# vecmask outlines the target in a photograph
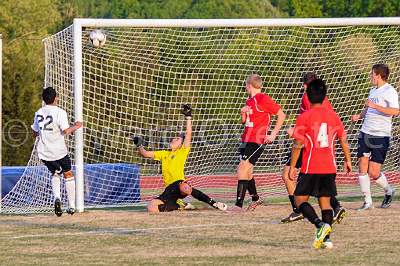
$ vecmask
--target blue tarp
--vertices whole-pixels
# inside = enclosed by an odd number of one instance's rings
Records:
[[[101,164],[87,164],[84,166],[85,180],[85,204],[115,204],[127,202],[140,202],[140,169],[138,165],[125,163],[103,163]],[[2,197],[8,194],[22,176],[26,167],[2,167]],[[44,173],[49,175],[48,187],[50,184],[50,176],[49,172],[45,170],[45,166],[31,166],[27,172],[28,173]],[[37,171],[40,168],[44,168]]]

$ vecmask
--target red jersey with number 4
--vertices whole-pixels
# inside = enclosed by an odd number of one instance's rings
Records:
[[[250,107],[251,111],[247,114],[247,118],[245,124],[245,129],[242,135],[242,142],[253,142],[259,144],[263,144],[268,131],[271,118],[271,115],[275,115],[280,110],[280,106],[267,95],[263,93],[259,93],[254,96],[250,98],[246,101],[246,106]]]
[[[335,148],[335,139],[341,137],[346,134],[343,124],[339,116],[334,111],[322,106],[312,108],[312,109],[298,116],[293,136],[296,139],[304,143],[301,172],[305,174],[329,174],[336,173]]]
[[[300,114],[301,114],[311,109],[311,102],[309,101],[307,93],[304,93],[301,100],[300,110]],[[334,110],[330,102],[326,96],[322,104],[322,106],[327,108],[331,110]]]

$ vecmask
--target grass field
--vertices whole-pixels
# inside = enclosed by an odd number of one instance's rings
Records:
[[[273,204],[260,207],[255,212],[234,214],[209,209],[200,204],[203,209],[151,215],[137,209],[103,210],[93,210],[71,216],[38,215],[22,216],[0,216],[0,265],[153,265],[174,265],[191,264],[202,265],[206,264],[219,265],[400,265],[400,229],[398,222],[400,215],[400,202],[394,202],[391,208],[385,210],[377,208],[366,212],[359,212],[354,209],[360,206],[360,202],[345,202],[344,206],[348,208],[349,214],[341,224],[334,226],[332,237],[334,250],[314,250],[311,246],[314,235],[314,228],[310,223],[303,221],[290,224],[279,224],[280,219],[289,213],[291,208],[286,204]]]

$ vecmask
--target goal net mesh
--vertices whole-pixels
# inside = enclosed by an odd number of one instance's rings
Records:
[[[236,181],[235,172],[239,161],[238,150],[243,126],[240,122],[240,109],[244,106],[247,97],[244,86],[245,78],[252,73],[259,73],[264,81],[263,91],[280,104],[287,116],[287,120],[276,141],[266,147],[255,168],[255,178],[259,192],[267,201],[285,197],[286,193],[281,174],[291,142],[284,130],[294,124],[303,92],[301,77],[304,72],[314,71],[328,84],[328,97],[347,128],[354,166],[356,162],[357,139],[361,123],[350,124],[350,116],[362,110],[371,86],[369,73],[373,64],[380,62],[388,64],[391,71],[389,81],[396,88],[400,88],[400,27],[396,26],[297,27],[152,28],[116,27],[102,28],[108,39],[103,47],[95,48],[90,44],[89,35],[93,28],[84,28],[82,34],[83,56],[83,86],[85,207],[102,207],[141,204],[160,194],[163,188],[160,163],[139,157],[131,140],[131,136],[142,135],[149,150],[168,149],[169,140],[184,130],[184,119],[181,113],[182,104],[189,103],[193,108],[193,142],[185,170],[190,184],[223,201],[235,200]],[[73,30],[72,26],[44,40],[46,67],[45,85],[54,87],[60,95],[60,107],[68,111],[70,122],[74,121]],[[15,187],[2,201],[2,212],[46,212],[52,210],[51,176],[33,151],[25,172]],[[399,186],[400,121],[397,116],[393,121],[393,134],[390,150],[383,168],[391,184]],[[339,196],[361,196],[357,174],[346,175],[339,173],[337,179]],[[72,161],[74,161],[74,137],[66,137]],[[342,172],[343,156],[338,148],[337,163]],[[382,190],[372,183],[372,195],[382,195]],[[62,202],[67,205],[65,189]]]

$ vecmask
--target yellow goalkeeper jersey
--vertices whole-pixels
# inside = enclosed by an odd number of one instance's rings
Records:
[[[180,149],[173,151],[162,150],[154,152],[154,160],[161,161],[162,165],[162,174],[165,185],[165,187],[179,180],[185,180],[184,173],[184,166],[188,156],[191,147],[186,148],[183,144]]]

